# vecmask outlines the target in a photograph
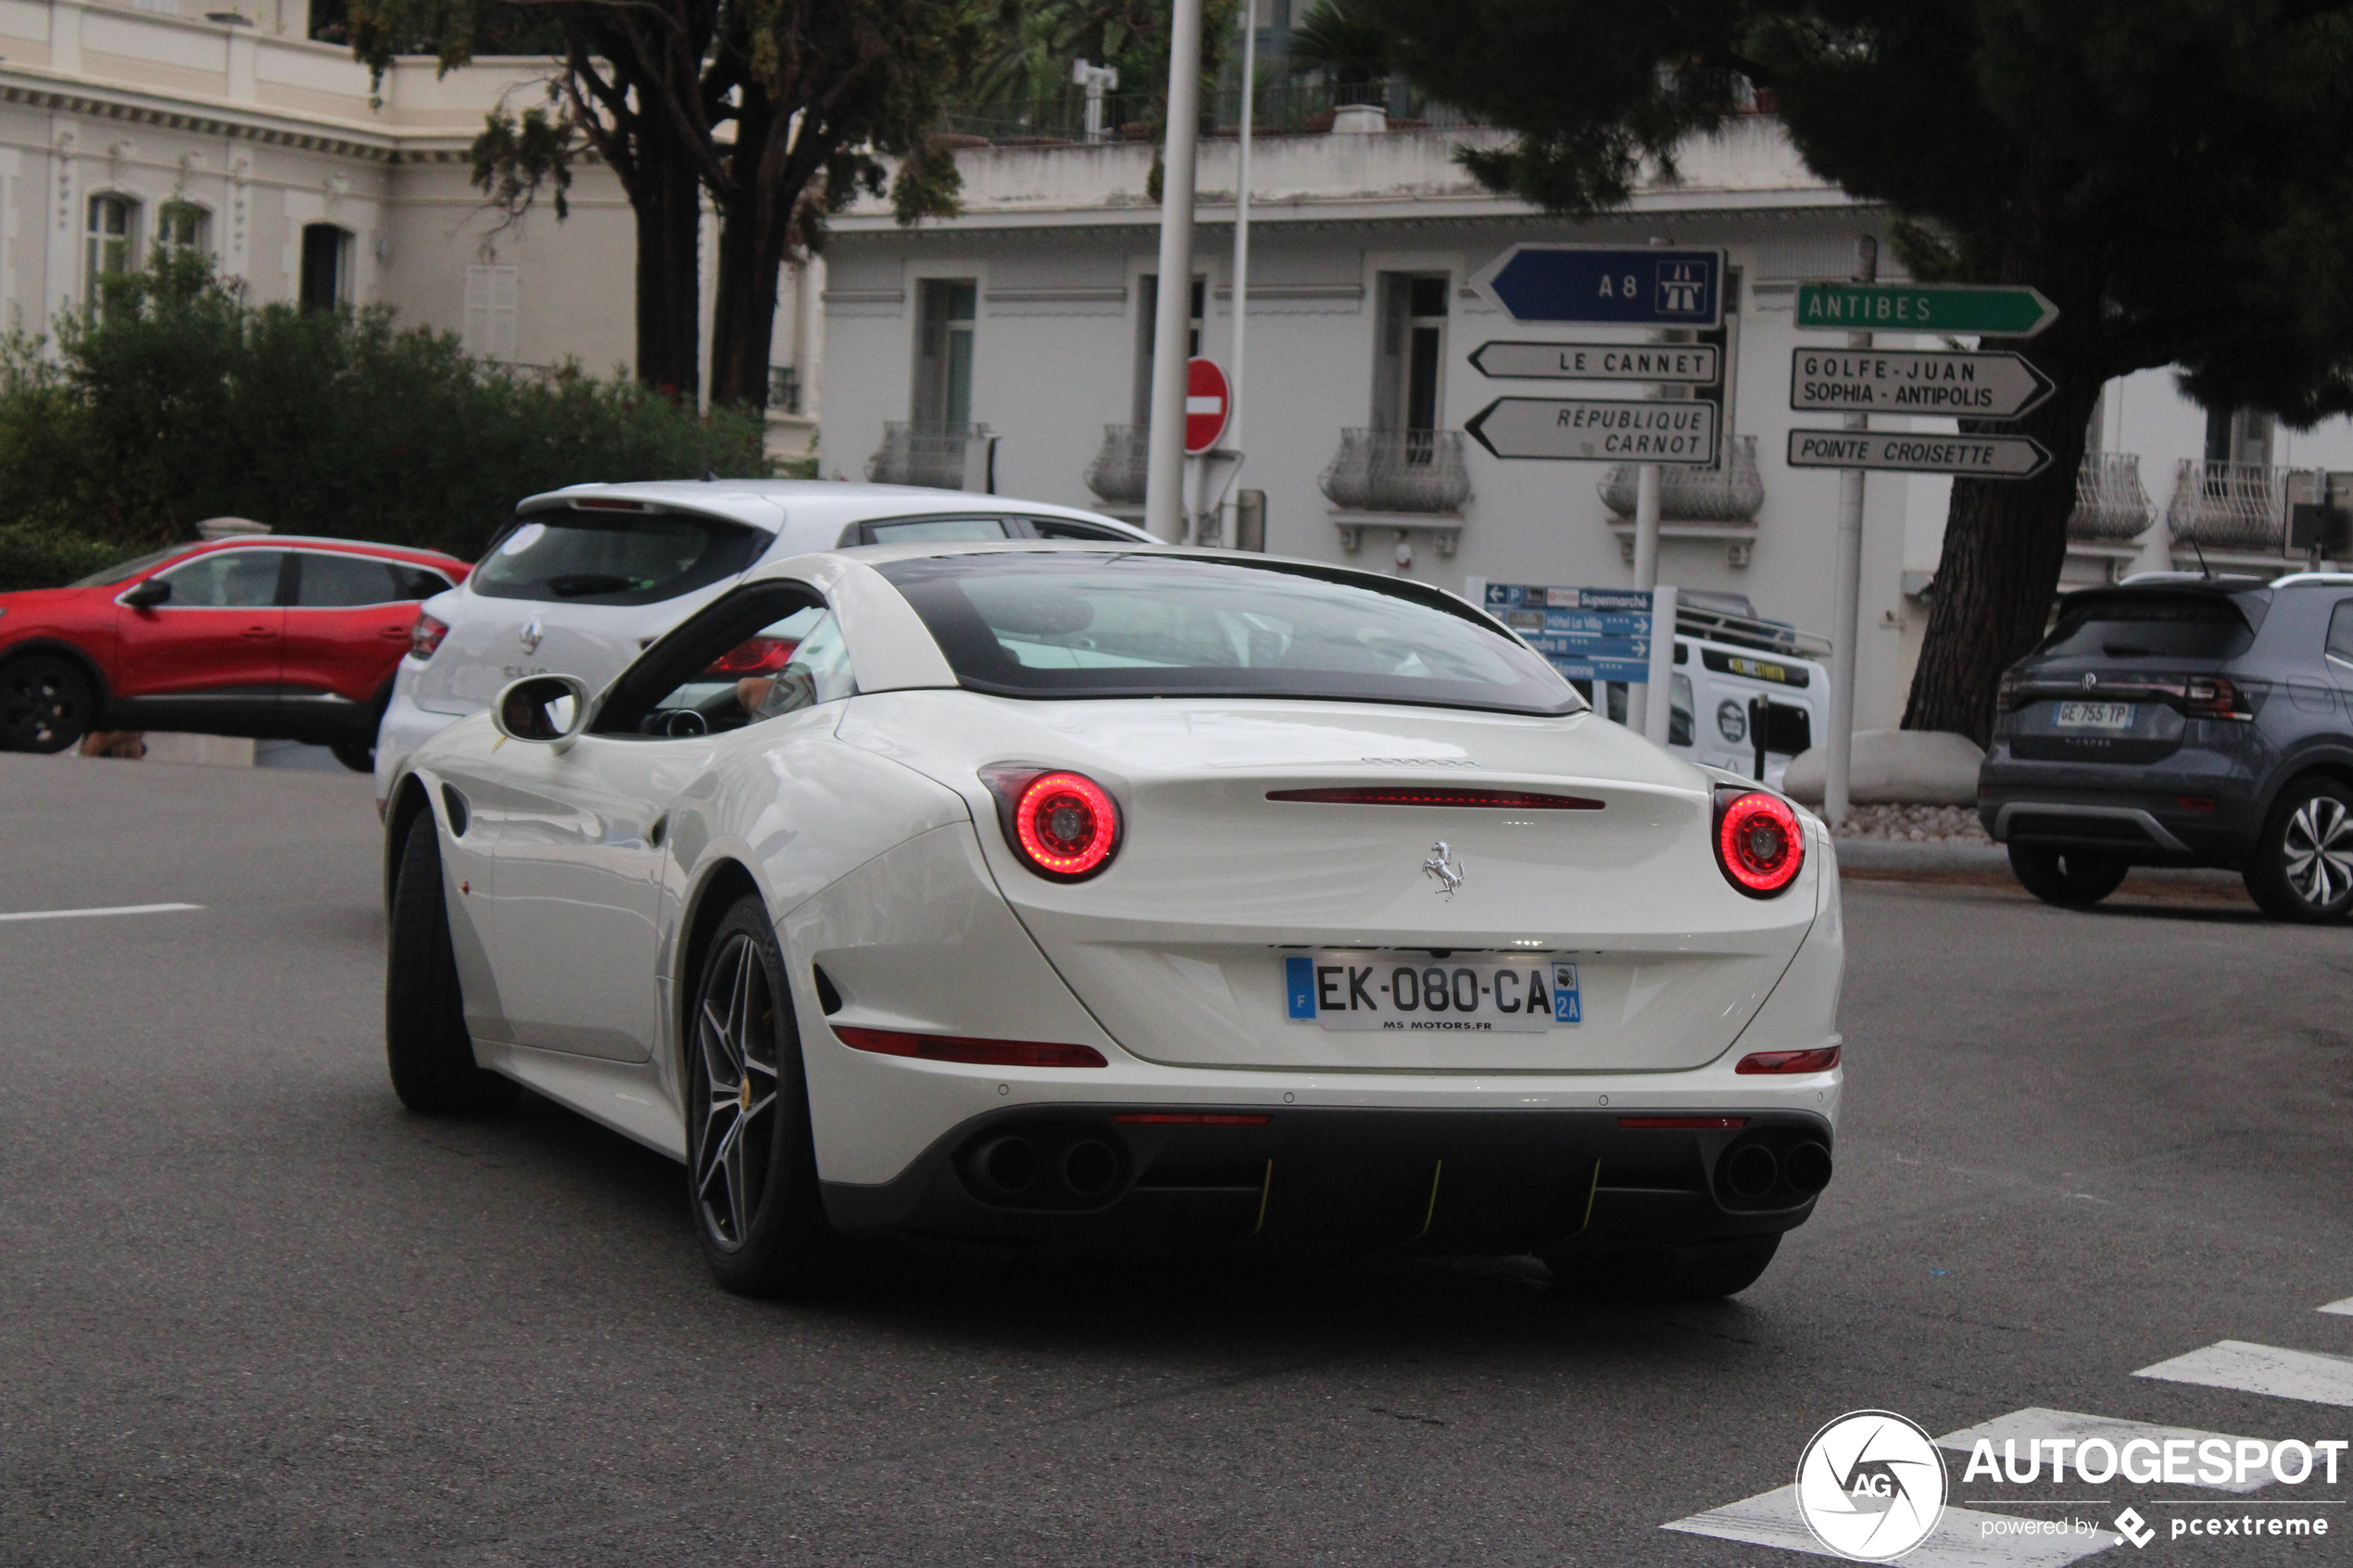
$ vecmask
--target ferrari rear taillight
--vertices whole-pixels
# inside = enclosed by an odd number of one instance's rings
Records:
[[[1108,1065],[1105,1057],[1090,1047],[1074,1044],[1004,1040],[926,1034],[836,1024],[833,1032],[847,1045],[861,1051],[936,1061],[1009,1067],[1072,1068],[1101,1068]]]
[[[1718,788],[1715,799],[1715,850],[1721,869],[1735,888],[1750,897],[1763,898],[1778,896],[1796,879],[1804,859],[1804,834],[1794,811],[1781,797],[1761,791],[1728,787]]]
[[[999,803],[1000,825],[1009,845],[1031,871],[1052,881],[1077,882],[1099,874],[1116,854],[1122,834],[1119,808],[1106,790],[1083,773],[1002,763],[979,771]]]
[[[450,630],[448,624],[421,610],[411,629],[409,653],[421,660],[430,659]]]

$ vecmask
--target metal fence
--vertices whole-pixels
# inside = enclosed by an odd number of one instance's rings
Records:
[[[1333,504],[1344,510],[1434,514],[1457,513],[1471,495],[1460,432],[1343,429],[1340,449],[1319,477],[1319,486]]]
[[[1756,437],[1736,435],[1729,440],[1722,463],[1708,467],[1661,465],[1660,496],[1662,521],[1727,522],[1753,521],[1761,508],[1766,494],[1756,458]],[[1636,509],[1637,465],[1617,465],[1609,470],[1598,487],[1603,503],[1619,517],[1633,517]]]
[[[2149,524],[2155,508],[2140,480],[2137,454],[2086,452],[2077,476],[2075,507],[2066,524],[2069,538],[2082,542],[2125,542],[2137,537]]]
[[[1149,425],[1106,425],[1103,443],[1084,474],[1085,483],[1099,500],[1109,505],[1140,506],[1145,502]]]
[[[889,421],[885,424],[884,441],[865,465],[869,482],[960,490],[966,487],[969,446],[978,433],[975,426]]]
[[[2287,470],[2280,467],[2185,458],[2179,463],[2175,487],[2167,510],[2168,530],[2175,542],[2234,550],[2284,555]]]

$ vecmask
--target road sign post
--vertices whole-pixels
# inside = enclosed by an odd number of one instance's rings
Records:
[[[1504,621],[1564,674],[1574,680],[1643,686],[1651,676],[1655,599],[1651,592],[1614,588],[1583,588],[1492,583],[1476,580],[1466,584],[1490,614]]]
[[[1793,352],[1790,407],[1798,411],[1869,411],[1995,420],[2013,419],[2040,405],[2055,390],[2055,383],[2021,355],[2011,353],[1878,350],[1866,352],[1800,347]]]
[[[1497,458],[1703,466],[1714,463],[1717,448],[1716,407],[1710,402],[1516,397],[1497,398],[1465,423],[1465,432]]]

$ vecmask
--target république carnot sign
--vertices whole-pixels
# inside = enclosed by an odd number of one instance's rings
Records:
[[[1635,400],[1501,397],[1466,422],[1465,431],[1496,458],[1703,465],[1713,462],[1716,449],[1716,407],[1705,401],[1657,402]]]

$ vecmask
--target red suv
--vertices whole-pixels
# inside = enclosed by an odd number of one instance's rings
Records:
[[[265,536],[187,545],[139,558],[63,588],[0,594],[0,749],[59,752],[93,728],[152,729],[303,741],[329,746],[346,767],[367,770],[394,671],[409,646],[420,600],[446,591],[466,577],[468,564],[435,552],[340,540]]]

